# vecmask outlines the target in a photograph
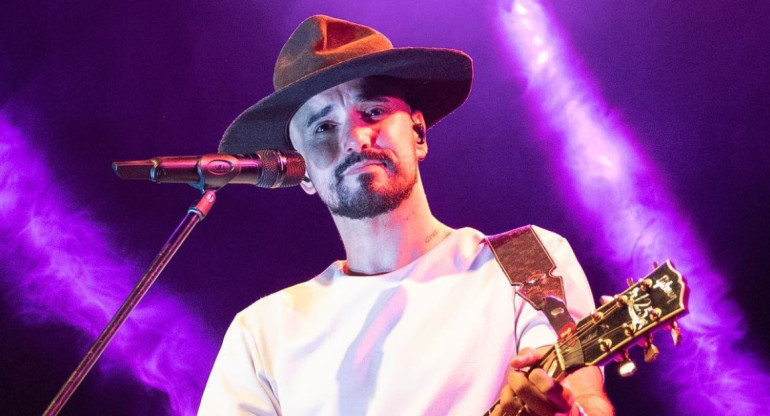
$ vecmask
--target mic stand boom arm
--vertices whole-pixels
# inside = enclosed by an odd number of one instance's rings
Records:
[[[187,214],[162,248],[146,273],[137,284],[108,324],[93,344],[72,374],[62,387],[44,412],[44,416],[56,416],[66,403],[102,354],[118,330],[153,284],[196,225],[206,217],[215,202],[215,190],[206,190],[198,201],[188,209]]]

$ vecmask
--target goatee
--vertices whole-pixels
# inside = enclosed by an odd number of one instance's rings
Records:
[[[360,153],[352,154],[346,158],[335,171],[336,182],[332,187],[332,193],[337,195],[335,204],[326,204],[332,214],[352,219],[358,219],[373,218],[393,210],[409,197],[417,180],[416,170],[410,177],[405,177],[386,152],[367,149]],[[344,179],[343,173],[349,166],[364,160],[382,161],[386,169],[390,170],[392,174],[390,182],[380,189],[375,189],[374,181],[375,175],[367,172],[359,174],[358,178],[359,188],[353,191],[343,185]]]

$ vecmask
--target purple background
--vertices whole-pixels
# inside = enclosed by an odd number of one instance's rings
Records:
[[[421,169],[434,214],[452,227],[472,226],[490,234],[533,222],[569,238],[598,295],[620,291],[622,279],[605,248],[614,242],[598,240],[563,187],[562,170],[542,136],[542,120],[533,119],[526,75],[512,64],[498,25],[501,2],[395,2],[365,3],[290,1],[236,1],[200,2],[150,1],[5,1],[0,8],[0,147],[17,142],[16,151],[0,151],[2,227],[0,279],[2,283],[0,362],[0,415],[39,415],[74,368],[115,306],[107,301],[95,318],[82,297],[120,299],[145,269],[197,194],[191,187],[120,181],[110,170],[110,161],[213,152],[221,133],[238,113],[272,90],[271,77],[274,60],[286,36],[309,14],[324,13],[375,26],[399,46],[436,46],[463,49],[475,59],[476,75],[473,94],[462,108],[429,132],[430,154]],[[704,241],[703,252],[728,284],[705,299],[734,299],[739,307],[724,322],[745,321],[747,334],[738,351],[752,356],[770,349],[770,314],[764,312],[769,292],[770,249],[768,219],[770,153],[770,2],[637,2],[555,2],[548,9],[613,116],[635,133],[635,148],[646,156],[688,224],[680,225]],[[309,278],[344,253],[329,216],[320,202],[295,188],[275,191],[233,186],[220,190],[214,211],[196,230],[145,300],[146,308],[81,387],[61,414],[170,415],[168,394],[182,395],[178,403],[189,403],[204,380],[219,341],[233,314],[263,295]],[[676,390],[666,389],[671,368],[692,350],[663,348],[665,355],[630,379],[618,379],[611,365],[607,370],[608,391],[620,414],[680,414]],[[82,261],[81,266],[52,272],[50,253]],[[731,371],[732,356],[702,364]],[[30,209],[47,221],[26,223]],[[767,360],[760,356],[758,371],[767,373]],[[167,379],[149,377],[148,371],[167,375]],[[638,278],[649,270],[627,271]],[[182,343],[162,343],[166,336]],[[37,279],[54,274],[61,280]],[[662,251],[659,260],[673,255]]]

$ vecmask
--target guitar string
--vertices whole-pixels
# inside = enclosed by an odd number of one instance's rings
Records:
[[[574,354],[580,351],[576,351],[574,347],[570,347],[568,344],[578,336],[576,334],[575,336],[569,337],[563,341],[556,342],[563,347],[563,355],[567,355]],[[599,338],[598,338],[581,343],[581,347],[592,347],[599,343]],[[621,327],[615,327],[610,330],[605,332],[606,335],[611,336],[620,331],[625,331],[625,329]],[[553,359],[553,357],[556,353],[555,348],[552,347],[543,358],[540,362],[545,361],[546,357]],[[639,335],[634,335],[630,338],[637,337]],[[581,336],[583,331],[578,331]]]
[[[591,319],[584,319],[586,323],[577,326],[575,332],[559,343],[565,343],[565,344],[569,343],[579,336],[583,334],[586,329],[590,329],[596,326],[600,322],[604,321],[604,317],[602,320],[603,321],[595,322]],[[608,307],[604,310],[597,310],[603,313],[608,314],[612,313],[626,305],[619,305],[614,303]],[[593,345],[593,343],[598,342],[598,338],[597,340],[589,342],[588,346],[589,345]],[[656,325],[660,325],[667,320],[662,320]],[[613,331],[622,329],[620,328],[614,328]]]
[[[595,327],[598,322],[595,322],[591,319],[585,319],[585,323],[581,325],[579,321],[577,325],[574,332],[564,339],[561,343],[567,343],[577,338],[581,335],[588,329]],[[604,310],[596,310],[606,314],[612,313],[621,307],[618,305],[613,303],[608,307]]]
[[[620,305],[614,300],[606,304],[600,306],[596,311],[601,313],[608,314],[614,312],[618,309],[623,307],[627,305]],[[572,340],[580,334],[582,329],[583,330],[587,327],[593,327],[597,322],[592,322],[592,319],[584,319],[585,323],[582,325],[577,325],[575,331],[572,336],[564,340]],[[630,292],[633,288],[638,287],[638,284],[627,289],[618,296],[622,296]],[[609,305],[606,310],[601,310],[605,305]],[[661,319],[661,323],[663,322]]]
[[[584,319],[585,323],[581,325],[579,321],[575,331],[575,332],[568,337],[563,342],[571,341],[579,335],[582,335],[582,331],[587,328],[591,328],[595,326],[599,322],[593,322],[592,319]],[[619,305],[613,301],[607,304],[603,305],[595,311],[607,314],[612,313],[626,305]],[[602,310],[602,306],[609,305],[606,309]],[[628,292],[627,289],[623,294]]]
[[[578,352],[567,345],[572,341],[576,339],[586,331],[596,326],[597,322],[593,322],[592,319],[586,319],[584,324],[580,325],[578,321],[575,332],[562,341],[557,341],[557,343],[550,347],[537,363],[534,368],[543,368],[544,363],[551,361],[558,361],[555,345],[559,344],[564,345],[563,356],[572,355]],[[612,313],[621,308],[621,305],[614,303],[600,312],[607,314]],[[491,413],[499,403],[499,399],[484,415],[485,416],[491,415]],[[598,342],[598,339],[586,342],[585,344],[581,343],[581,346],[592,346]],[[622,328],[614,328],[607,332],[610,335],[617,331]],[[558,368],[561,372],[560,376],[567,371],[559,366]]]
[[[565,345],[565,350],[570,350],[569,344],[580,336],[589,328],[591,328],[591,320],[587,320],[583,325],[577,324],[575,332],[571,334],[563,340],[557,341],[557,344]],[[538,366],[542,366],[542,364],[548,360],[556,360],[557,356],[555,346],[552,346],[538,362]],[[605,313],[613,313],[618,307],[614,304],[607,307]]]
[[[576,326],[575,332],[571,334],[563,340],[557,341],[557,344],[562,346],[563,355],[575,354],[574,348],[569,346],[575,340],[584,334],[587,330],[595,327],[598,322],[594,322],[590,319],[586,319],[584,324]],[[547,360],[556,360],[556,351],[554,347],[551,347],[541,359],[538,364],[541,364]],[[600,311],[607,314],[612,313],[621,308],[622,305],[618,305],[613,303],[604,310]],[[599,338],[582,343],[581,344],[582,347],[591,347],[595,345],[599,342]],[[612,335],[618,331],[625,330],[622,328],[614,328],[604,333]]]
[[[552,361],[558,362],[558,358],[555,346],[551,346],[549,349],[538,362],[535,367],[545,368],[545,363]],[[573,356],[579,353],[582,358],[582,351],[564,344],[567,342],[559,342],[556,343],[563,346],[561,356],[566,357]],[[581,343],[581,347],[591,347],[598,343],[598,341],[589,341],[585,343]],[[617,332],[622,330],[622,328],[613,328],[612,330],[605,332],[610,336]],[[562,373],[567,370],[561,367],[561,364],[558,368]],[[607,352],[608,356],[611,353]],[[567,360],[568,363],[571,360]]]

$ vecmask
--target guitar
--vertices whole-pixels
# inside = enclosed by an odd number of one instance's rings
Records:
[[[657,266],[653,272],[634,283],[629,279],[629,288],[598,308],[588,316],[577,322],[575,330],[552,346],[545,352],[540,360],[533,368],[541,368],[556,381],[562,379],[571,371],[584,366],[605,364],[616,357],[619,362],[618,373],[624,377],[631,376],[636,370],[636,366],[628,354],[628,348],[640,341],[644,349],[644,362],[652,362],[657,358],[659,351],[652,341],[652,332],[666,327],[670,329],[674,345],[679,345],[681,341],[681,330],[675,321],[676,317],[686,314],[688,292],[685,280],[668,260],[663,265]],[[489,416],[494,408],[499,404],[499,400],[483,415]]]

